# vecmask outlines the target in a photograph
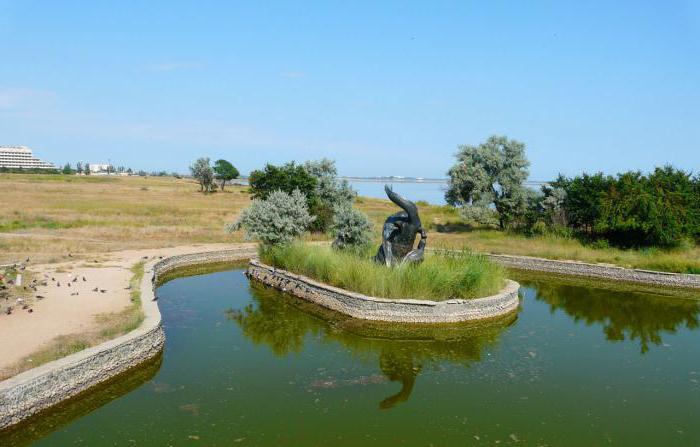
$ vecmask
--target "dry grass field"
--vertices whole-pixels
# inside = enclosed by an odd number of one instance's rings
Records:
[[[2,204],[0,208],[0,263],[22,260],[29,256],[35,262],[55,262],[67,259],[69,253],[75,256],[127,249],[165,247],[198,243],[235,242],[243,241],[242,233],[226,234],[223,225],[233,220],[250,201],[245,187],[227,186],[226,191],[203,195],[193,180],[168,177],[86,177],[52,175],[0,174]],[[528,237],[487,229],[473,228],[461,222],[454,207],[421,205],[422,218],[429,231],[429,246],[444,248],[467,248],[482,252],[513,254],[606,263],[629,267],[682,272],[700,273],[700,247],[691,247],[670,251],[652,249],[642,250],[599,249],[584,245],[577,240],[552,237]],[[387,200],[359,197],[356,205],[370,216],[378,234],[385,216],[399,210]]]
[[[55,262],[66,259],[69,253],[73,255],[128,249],[162,247],[198,243],[241,241],[241,235],[224,233],[224,224],[233,219],[249,202],[249,196],[242,187],[227,187],[225,192],[205,195],[198,191],[198,185],[191,180],[168,177],[86,177],[51,175],[0,174],[2,205],[0,209],[0,262],[22,260],[30,256],[33,262]]]

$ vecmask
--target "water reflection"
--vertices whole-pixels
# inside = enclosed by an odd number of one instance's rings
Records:
[[[227,318],[237,323],[245,336],[255,343],[269,346],[273,353],[280,356],[302,351],[308,336],[313,335],[323,343],[339,343],[359,357],[378,359],[379,368],[386,379],[400,384],[402,388],[398,392],[382,400],[378,406],[384,410],[408,400],[419,374],[431,365],[446,361],[468,366],[473,362],[480,360],[484,348],[496,343],[503,330],[515,320],[515,316],[476,325],[463,324],[437,325],[403,325],[369,322],[349,318],[251,281],[250,288],[253,302],[241,310],[231,309],[227,311]]]
[[[695,300],[661,296],[639,291],[628,291],[597,288],[589,282],[582,284],[570,284],[540,280],[521,280],[521,285],[535,288],[537,292],[535,298],[548,304],[552,313],[560,310],[572,317],[574,321],[592,325],[601,325],[607,341],[618,342],[627,340],[639,342],[641,354],[647,353],[652,345],[663,345],[662,334],[673,334],[683,327],[696,330],[699,326],[700,301]]]

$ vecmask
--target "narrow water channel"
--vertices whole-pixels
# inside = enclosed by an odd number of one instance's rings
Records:
[[[517,317],[480,326],[422,327],[408,332],[398,327],[367,324],[341,317],[249,281],[241,268],[234,270],[176,279],[160,287],[158,292],[167,340],[163,356],[115,384],[0,439],[0,445],[85,446],[247,445],[254,446],[402,446],[528,445],[539,446],[700,446],[700,301],[646,292],[604,289],[590,283],[569,283],[545,277],[520,277],[522,305]]]

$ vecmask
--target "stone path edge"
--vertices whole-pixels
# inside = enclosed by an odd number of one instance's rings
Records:
[[[506,315],[517,310],[520,302],[518,294],[519,284],[508,279],[504,288],[497,294],[487,297],[471,299],[452,299],[444,301],[436,301],[416,299],[391,299],[372,297],[342,289],[318,282],[310,278],[266,265],[252,258],[247,271],[248,276],[264,284],[327,308],[358,319],[377,321],[409,323],[454,323],[490,319]]]
[[[139,328],[119,337],[21,373],[0,382],[0,430],[3,430],[28,419],[58,404],[75,397],[91,389],[156,356],[162,351],[165,341],[160,312],[154,295],[159,276],[181,267],[250,259],[256,254],[254,249],[233,249],[229,250],[194,253],[174,256],[159,260],[152,260],[144,265],[146,272],[140,286],[142,306],[145,317]]]
[[[639,269],[630,269],[611,265],[587,263],[579,261],[554,260],[534,257],[496,254],[486,254],[487,257],[505,267],[509,268],[592,278],[669,287],[700,289],[700,275],[665,272]]]

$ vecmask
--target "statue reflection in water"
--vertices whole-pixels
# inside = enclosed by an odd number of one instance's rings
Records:
[[[511,316],[504,320],[494,321],[476,326],[467,324],[452,325],[406,325],[370,322],[353,319],[251,281],[250,286],[254,301],[243,309],[227,311],[227,317],[239,325],[244,335],[256,344],[266,344],[277,356],[284,356],[296,352],[302,352],[306,335],[316,335],[327,341],[341,344],[350,351],[363,357],[378,357],[380,371],[385,378],[401,385],[401,390],[379,402],[380,409],[389,409],[409,399],[419,375],[428,367],[437,363],[450,362],[467,366],[480,360],[484,348],[494,344],[504,329],[515,320],[516,316]]]
[[[401,383],[401,388],[399,392],[382,400],[378,406],[382,409],[388,409],[402,402],[407,401],[411,394],[417,377],[422,369],[422,364],[414,364],[414,359],[410,356],[405,356],[395,352],[384,350],[380,353],[379,361],[380,369],[385,376],[392,382],[396,381]]]

